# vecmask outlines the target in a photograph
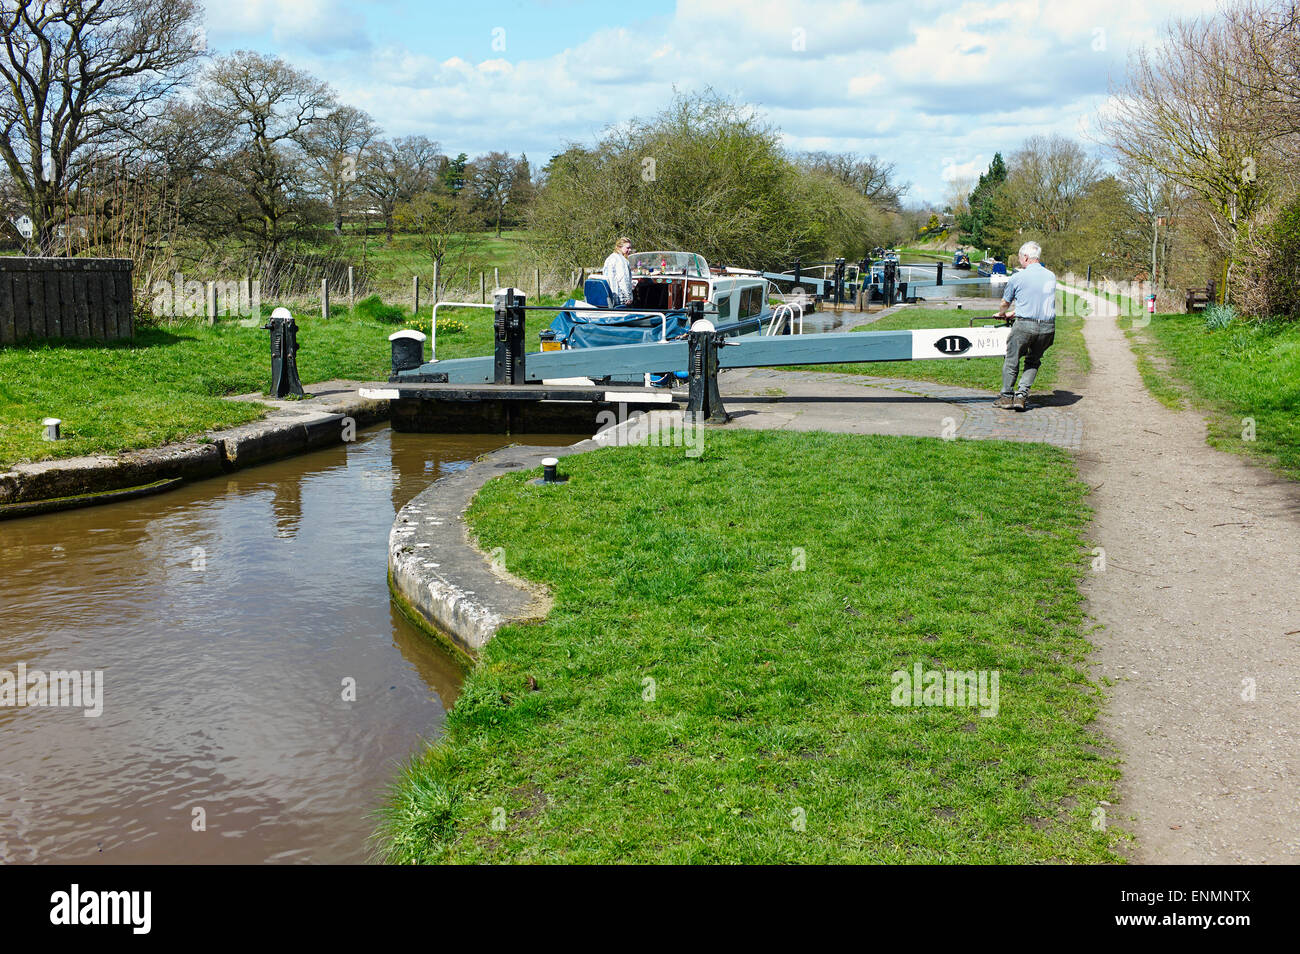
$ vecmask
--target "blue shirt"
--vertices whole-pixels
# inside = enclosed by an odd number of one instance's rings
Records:
[[[1003,301],[1015,304],[1015,317],[1054,320],[1055,308],[1056,276],[1037,261],[1010,276],[1006,284],[1002,296]]]

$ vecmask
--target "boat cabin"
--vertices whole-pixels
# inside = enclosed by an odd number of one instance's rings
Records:
[[[633,288],[632,303],[617,310],[621,312],[659,312],[683,309],[692,301],[704,301],[706,317],[717,327],[739,323],[752,326],[739,329],[738,334],[757,329],[763,317],[771,313],[768,305],[769,283],[756,272],[737,268],[711,268],[708,262],[698,253],[670,251],[634,252],[629,258]],[[611,309],[611,290],[603,275],[595,274],[584,283],[585,307],[602,310]]]

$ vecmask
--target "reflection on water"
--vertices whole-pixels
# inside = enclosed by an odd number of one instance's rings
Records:
[[[456,663],[391,607],[386,585],[387,536],[395,511],[435,478],[519,437],[396,434],[385,428],[360,434],[357,442],[194,484],[153,498],[0,523],[0,671],[103,670],[103,715],[89,719],[77,708],[0,707],[0,862],[361,862],[376,808],[396,767],[426,739],[437,737],[462,676]]]

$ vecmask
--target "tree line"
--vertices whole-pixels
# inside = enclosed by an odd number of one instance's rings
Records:
[[[99,0],[85,3],[44,0],[0,0],[0,154],[8,175],[0,178],[0,201],[11,217],[24,212],[33,224],[29,248],[41,254],[76,252],[88,246],[136,255],[186,242],[200,246],[236,243],[257,257],[273,258],[288,241],[317,238],[323,229],[341,235],[347,220],[373,221],[389,238],[398,230],[437,227],[450,234],[519,226],[534,193],[533,172],[527,156],[495,151],[474,157],[445,154],[439,143],[423,135],[387,138],[367,112],[340,101],[328,84],[276,57],[243,50],[212,57],[203,42],[202,8],[191,0]]]
[[[1041,242],[1054,263],[1078,270],[1091,266],[1113,277],[1150,279],[1159,287],[1177,292],[1214,281],[1218,298],[1255,317],[1300,318],[1300,58],[1300,5],[1292,0],[1247,0],[1226,5],[1212,15],[1173,20],[1157,44],[1137,50],[1096,126],[1096,141],[1113,161],[1105,167],[1083,145],[1064,137],[1032,137],[1004,160],[1000,152],[975,184],[959,182],[949,203],[966,241],[1006,257],[1028,238]]]

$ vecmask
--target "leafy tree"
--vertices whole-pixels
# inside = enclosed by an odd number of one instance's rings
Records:
[[[710,92],[678,96],[664,112],[611,129],[591,148],[574,145],[547,163],[541,187],[528,220],[540,255],[578,268],[603,261],[620,235],[630,235],[637,247],[698,251],[712,262],[749,266],[787,266],[797,255],[806,259],[827,253],[827,236],[851,233],[857,243],[876,225],[868,198],[829,175],[812,175],[789,159],[782,148],[778,131],[761,121],[752,110]],[[845,227],[844,215],[852,216],[852,225]]]
[[[466,198],[441,191],[425,191],[396,206],[394,217],[397,226],[418,236],[421,248],[428,255],[431,266],[437,266],[444,277],[448,274],[448,270],[463,265],[471,256],[481,242],[474,217]]]
[[[997,151],[986,173],[981,174],[975,187],[970,194],[965,214],[959,217],[957,223],[971,244],[982,247],[990,244],[990,232],[996,225],[998,190],[1007,179],[1007,168],[1001,153]]]

